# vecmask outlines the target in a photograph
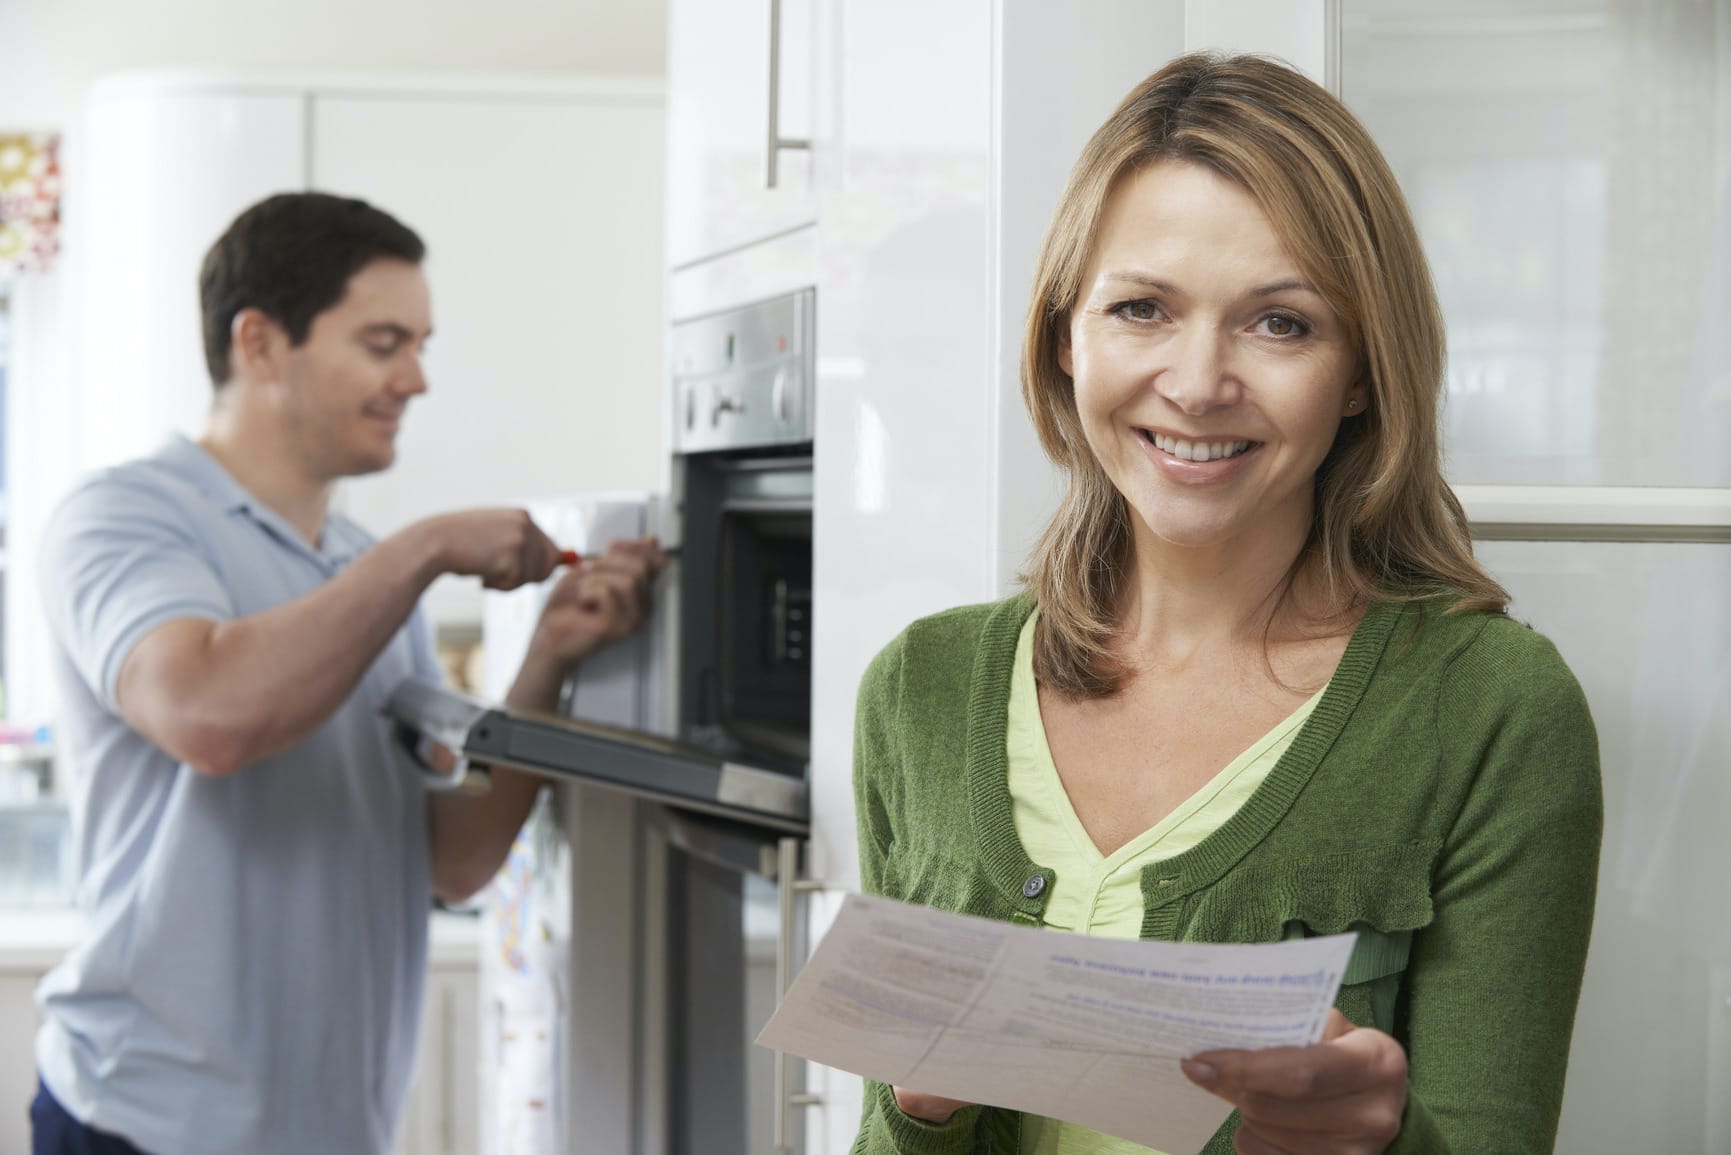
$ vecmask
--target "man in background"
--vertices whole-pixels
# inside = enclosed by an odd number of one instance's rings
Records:
[[[535,778],[500,769],[484,798],[430,792],[381,710],[404,678],[441,676],[418,600],[439,574],[471,575],[498,590],[548,578],[560,552],[521,509],[474,510],[428,518],[377,542],[330,506],[338,480],[389,468],[406,407],[427,389],[420,360],[432,327],[422,241],[399,221],[361,201],[311,193],[274,196],[243,212],[209,251],[200,277],[205,353],[216,394],[205,433],[85,480],[58,508],[43,536],[43,572],[71,770],[86,939],[40,986],[39,1091],[32,1112],[35,1154],[280,1155],[387,1153],[410,1078],[425,974],[428,911],[434,896],[458,901],[481,889],[499,868],[538,791]],[[663,560],[653,541],[625,542],[566,574],[553,588],[507,705],[550,712],[572,663],[638,627],[648,609],[650,581]]]

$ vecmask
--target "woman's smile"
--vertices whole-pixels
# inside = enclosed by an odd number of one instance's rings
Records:
[[[1206,485],[1224,481],[1238,474],[1263,443],[1259,441],[1231,438],[1191,439],[1138,427],[1135,432],[1148,459],[1170,480],[1187,485]]]

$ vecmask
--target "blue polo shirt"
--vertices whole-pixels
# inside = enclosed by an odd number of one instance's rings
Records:
[[[43,536],[43,587],[53,637],[80,878],[77,900],[87,920],[86,939],[42,982],[36,998],[46,1020],[37,1037],[37,1061],[48,1088],[76,1118],[157,1155],[295,1155],[388,1153],[411,1073],[424,980],[430,886],[424,785],[381,712],[392,689],[407,676],[440,677],[427,625],[417,610],[336,713],[295,747],[221,778],[201,775],[129,728],[114,706],[119,670],[134,645],[152,629],[175,619],[231,620],[266,611],[317,590],[372,542],[340,514],[329,515],[316,549],[246,491],[202,447],[177,437],[151,457],[107,470],[82,483],[59,507]]]

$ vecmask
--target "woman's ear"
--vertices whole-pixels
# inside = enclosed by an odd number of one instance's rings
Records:
[[[1066,317],[1058,327],[1058,341],[1056,357],[1058,363],[1063,372],[1073,379],[1074,375],[1070,333],[1068,320]]]

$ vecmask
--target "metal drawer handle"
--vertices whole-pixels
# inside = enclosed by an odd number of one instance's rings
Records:
[[[779,930],[776,959],[776,1004],[779,1008],[793,982],[796,903],[797,895],[824,890],[821,882],[798,878],[800,839],[786,836],[778,841],[776,876],[778,892]],[[777,1050],[773,1053],[775,1086],[777,1098],[773,1138],[775,1149],[786,1151],[791,1149],[792,1114],[795,1109],[822,1104],[822,1096],[794,1089],[792,1085],[793,1068],[790,1056]]]

